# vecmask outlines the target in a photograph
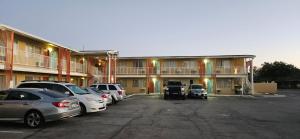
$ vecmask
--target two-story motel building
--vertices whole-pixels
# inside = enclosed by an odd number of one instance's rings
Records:
[[[168,80],[180,80],[185,84],[195,83],[203,84],[207,89],[209,93],[234,94],[235,86],[249,86],[253,89],[253,68],[249,69],[255,56],[251,55],[235,55],[213,56],[186,56],[142,57],[118,57],[119,52],[112,50],[82,51],[74,50],[57,43],[45,39],[5,25],[0,25],[0,89],[10,88],[15,86],[24,80],[54,80],[71,82],[81,86],[87,86],[94,83],[114,83],[118,82],[122,84],[128,93],[161,93],[163,89],[163,84]],[[248,76],[249,70],[252,76]]]
[[[24,80],[54,80],[71,82],[81,86],[86,86],[95,82],[103,82],[114,83],[116,80],[115,66],[118,53],[119,52],[111,50],[91,51],[79,51],[68,48],[62,45],[42,38],[25,32],[5,25],[0,25],[0,89],[3,89],[15,86]]]
[[[169,80],[179,80],[188,85],[192,83],[195,84],[202,84],[207,90],[209,94],[235,94],[235,89],[239,88],[253,88],[253,76],[252,61],[255,56],[251,55],[222,55],[218,56],[171,56],[149,57],[119,57],[117,64],[117,73],[118,81],[126,88],[127,92],[142,93],[163,93],[163,85]],[[249,77],[249,73],[251,73]]]

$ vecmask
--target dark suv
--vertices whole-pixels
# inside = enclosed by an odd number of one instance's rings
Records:
[[[168,81],[164,88],[164,99],[167,99],[171,97],[176,97],[180,98],[184,100],[185,99],[184,86],[180,81]]]

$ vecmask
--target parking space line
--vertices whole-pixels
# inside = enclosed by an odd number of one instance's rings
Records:
[[[20,131],[0,131],[0,133],[6,133],[17,134],[21,134],[25,132]]]

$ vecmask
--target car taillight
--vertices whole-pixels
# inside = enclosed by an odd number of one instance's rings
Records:
[[[103,98],[107,98],[108,97],[104,94],[100,96]]]
[[[52,102],[53,105],[60,108],[67,107],[69,107],[69,102]]]
[[[122,91],[118,91],[118,94],[121,95],[122,95]]]

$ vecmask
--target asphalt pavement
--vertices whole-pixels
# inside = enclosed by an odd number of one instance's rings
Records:
[[[150,138],[161,139],[168,139],[219,138],[221,139],[228,138],[232,139],[263,138],[277,139],[276,138],[300,139],[300,90],[284,90],[279,94],[284,94],[284,97],[265,97],[261,96],[255,97],[209,97],[208,100],[195,99],[179,100],[163,100],[159,95],[143,96],[133,96],[115,105],[110,106],[106,111],[54,122],[47,123],[43,128],[35,129],[30,129],[19,123],[4,122],[0,122],[0,139],[16,139],[47,138],[51,139],[56,138],[75,139],[79,138],[92,139],[146,139]]]

